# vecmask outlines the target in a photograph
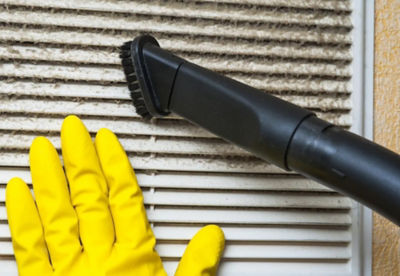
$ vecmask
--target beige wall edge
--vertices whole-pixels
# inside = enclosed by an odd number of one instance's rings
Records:
[[[374,140],[379,143],[395,151],[400,153],[400,18],[400,1],[396,0],[376,0],[375,5],[375,47],[374,96]],[[400,275],[400,228],[374,212],[373,239],[373,275],[391,275],[395,276]]]

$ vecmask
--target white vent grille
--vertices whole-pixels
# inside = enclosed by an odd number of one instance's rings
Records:
[[[266,163],[175,116],[146,123],[134,111],[119,63],[117,46],[141,33],[152,33],[162,46],[192,61],[314,111],[321,117],[347,128],[351,126],[351,49],[352,42],[351,1],[341,0],[252,0],[116,1],[72,0],[68,1],[46,0],[1,0],[0,15],[0,114],[0,275],[17,275],[4,203],[6,182],[13,176],[19,176],[31,183],[28,160],[29,145],[36,135],[45,135],[60,149],[59,130],[64,116],[72,113],[80,116],[92,134],[102,127],[108,127],[118,135],[132,162],[143,190],[147,212],[158,241],[157,248],[171,276],[188,240],[203,224],[216,223],[222,226],[226,235],[227,245],[219,275],[354,275],[354,233],[352,225],[356,210],[352,201],[320,185]]]

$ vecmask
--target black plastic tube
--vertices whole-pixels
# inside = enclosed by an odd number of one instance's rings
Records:
[[[400,156],[395,153],[368,140],[326,122],[314,116],[304,121],[296,131],[290,144],[287,158],[288,168],[298,172],[305,176],[323,183],[333,189],[351,197],[379,212],[400,226]]]
[[[151,94],[145,102],[152,116],[164,116],[169,113],[173,112],[225,139],[286,170],[292,170],[326,185],[365,204],[400,225],[400,156],[376,144],[320,119],[312,112],[236,81],[186,61],[160,48],[151,36],[137,38],[133,45],[141,45],[140,51],[133,52],[133,58],[141,60],[141,68],[134,68],[139,72],[139,82],[145,97]],[[135,61],[136,67],[140,66]]]

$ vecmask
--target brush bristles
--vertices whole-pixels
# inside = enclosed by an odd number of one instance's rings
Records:
[[[150,119],[152,117],[146,108],[144,100],[137,76],[136,74],[134,65],[132,61],[131,46],[132,41],[128,41],[123,44],[120,48],[120,55],[121,61],[130,92],[130,95],[137,113],[141,116],[146,119]]]

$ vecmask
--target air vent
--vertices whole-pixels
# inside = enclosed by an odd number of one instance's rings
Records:
[[[146,33],[154,35],[162,46],[194,62],[314,111],[321,117],[349,129],[352,124],[351,78],[352,74],[352,38],[351,1],[341,0],[330,1],[270,0],[143,1],[83,0],[58,1],[54,0],[3,0],[0,10],[0,60],[0,255],[0,275],[17,275],[4,203],[6,182],[13,176],[19,176],[31,183],[28,160],[29,146],[36,135],[45,135],[60,149],[59,132],[62,120],[68,114],[79,114],[93,136],[100,127],[108,127],[118,135],[131,160],[143,190],[148,215],[158,241],[157,249],[164,261],[166,270],[172,275],[188,241],[201,226],[211,223],[219,224],[225,231],[227,244],[219,275],[355,275],[354,255],[358,253],[353,245],[355,239],[354,222],[359,207],[349,199],[314,182],[275,167],[175,116],[146,123],[138,116],[131,104],[118,57],[118,46],[139,34]]]

